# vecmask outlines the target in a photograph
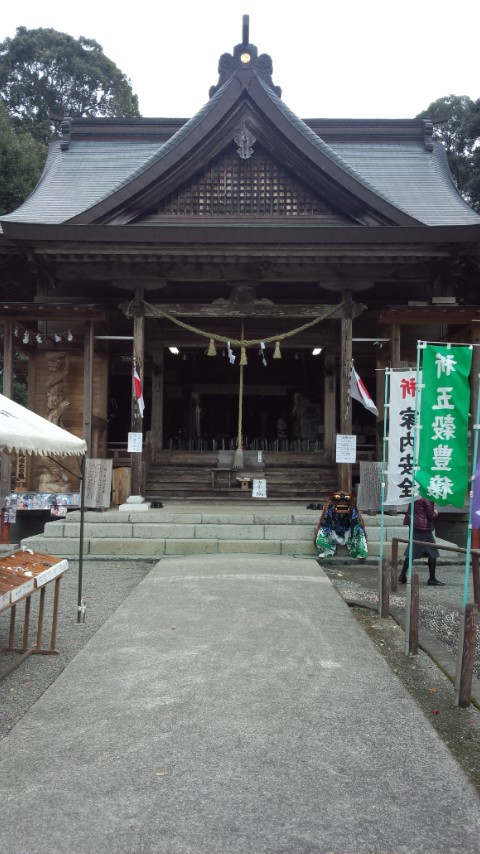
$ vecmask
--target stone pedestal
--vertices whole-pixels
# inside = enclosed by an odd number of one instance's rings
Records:
[[[149,502],[145,502],[145,500],[142,496],[138,495],[132,495],[127,498],[126,503],[119,505],[119,511],[128,512],[143,512],[149,510],[151,506]]]

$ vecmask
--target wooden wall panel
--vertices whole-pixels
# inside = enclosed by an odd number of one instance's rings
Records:
[[[66,398],[71,402],[63,413],[61,426],[78,437],[83,437],[83,354],[62,351],[68,358],[68,374],[64,381]],[[104,456],[106,452],[106,446],[108,374],[108,357],[104,354],[94,356],[93,413],[104,424],[95,428],[94,454]],[[36,412],[44,417],[48,417],[47,394],[47,382],[49,375],[49,353],[42,352],[30,360],[34,363],[30,375],[35,377],[34,386],[29,388],[29,404]],[[39,490],[41,486],[40,475],[55,466],[46,459],[40,457],[31,460],[28,488]],[[69,487],[75,492],[78,488],[78,482],[74,477]],[[74,473],[77,469],[77,464],[73,459],[69,467]]]

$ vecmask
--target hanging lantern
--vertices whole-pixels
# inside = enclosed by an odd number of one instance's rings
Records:
[[[277,341],[275,345],[275,351],[274,349],[273,359],[281,359],[282,357],[280,347],[280,341]]]
[[[248,364],[248,362],[246,354],[246,350],[244,346],[241,346],[241,353],[239,365],[244,366]]]
[[[216,350],[214,338],[213,337],[209,339],[209,344],[207,352],[207,356],[216,356]]]

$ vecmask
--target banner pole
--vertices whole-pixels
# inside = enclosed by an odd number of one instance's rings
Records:
[[[384,399],[383,422],[382,459],[381,486],[381,509],[380,544],[378,574],[378,612],[382,614],[383,598],[382,570],[384,554],[384,534],[385,526],[384,521],[385,509],[384,505],[385,497],[386,459],[387,437],[387,413],[389,413],[388,397],[389,389],[390,370],[385,367]]]
[[[417,341],[416,380],[415,406],[414,425],[413,448],[412,457],[413,455],[412,485],[410,501],[410,516],[409,533],[408,556],[407,582],[406,589],[405,637],[404,650],[406,655],[409,655],[410,649],[410,640],[409,642],[412,592],[411,584],[412,580],[413,531],[415,491],[415,474],[417,467],[419,437],[418,435],[420,427],[419,420],[419,404],[420,372],[420,350],[425,348],[425,342]]]
[[[473,496],[478,456],[479,425],[480,417],[480,376],[478,376],[479,388],[477,396],[477,407],[475,419],[475,423],[473,426],[473,451],[471,480],[470,478],[471,487],[469,493],[469,522],[467,530],[467,542],[465,560],[464,582],[462,606],[464,610],[466,608],[468,597],[469,571],[470,567],[473,519]]]
[[[458,636],[458,641],[454,682],[454,706],[459,706],[461,675],[464,650],[465,632],[465,618],[468,596],[469,575],[471,556],[471,550],[473,519],[473,495],[475,487],[475,479],[477,466],[480,412],[480,376],[478,376],[479,388],[477,396],[477,402],[476,419],[474,424],[472,469],[470,495],[469,496],[469,522],[467,530],[467,539],[465,559],[464,580],[462,602],[462,609],[460,614]]]

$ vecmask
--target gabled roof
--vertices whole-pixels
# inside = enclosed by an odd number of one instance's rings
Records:
[[[430,126],[424,120],[354,122],[298,118],[285,106],[271,80],[271,58],[257,55],[257,48],[245,41],[234,49],[233,57],[225,53],[219,62],[220,79],[205,106],[192,119],[72,120],[64,123],[65,139],[52,143],[41,182],[20,208],[2,219],[6,221],[33,223],[121,224],[139,222],[163,199],[202,170],[207,164],[234,145],[233,140],[243,131],[252,137],[253,158],[257,144],[349,223],[372,226],[449,225],[480,225],[480,217],[465,203],[453,185],[443,147],[432,143]]]

